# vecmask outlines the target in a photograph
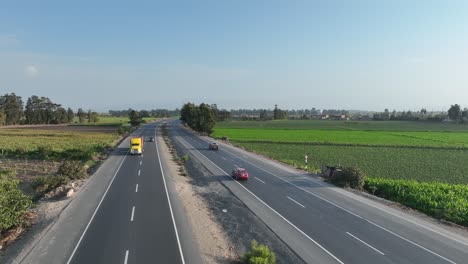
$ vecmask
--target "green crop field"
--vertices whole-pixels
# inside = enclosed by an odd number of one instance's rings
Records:
[[[75,116],[73,125],[81,125],[100,126],[119,126],[121,125],[126,126],[130,126],[130,122],[129,124],[130,119],[127,117],[104,116],[102,116],[102,115],[98,117],[98,122],[94,123],[78,123],[78,117],[76,117]],[[145,120],[143,121],[150,122],[156,120],[156,118],[152,117],[146,117],[142,119]]]
[[[221,122],[215,127],[214,137],[220,137],[227,136],[234,144],[244,148],[296,166],[304,166],[303,156],[306,152],[309,156],[309,168],[314,169],[320,168],[322,164],[347,166],[352,165],[357,165],[367,174],[373,177],[400,179],[413,179],[421,181],[433,181],[468,184],[468,131],[464,132],[467,126],[454,124],[415,122],[380,122],[376,121],[360,122],[328,121],[317,120],[297,121],[241,121]],[[353,129],[342,128],[345,123],[349,124]]]
[[[58,128],[54,130],[26,129],[0,129],[0,155],[8,157],[29,157],[33,158],[58,160],[68,158],[88,160],[93,154],[111,146],[112,142],[117,139],[118,135],[114,133],[96,132],[92,132],[72,131],[63,131]]]
[[[275,120],[273,121],[231,121],[221,122],[217,124],[216,128],[243,128],[266,129],[308,129],[331,130],[354,130],[363,131],[367,130],[390,131],[412,131],[451,132],[468,132],[468,125],[461,125],[452,123],[432,122],[391,121],[345,121],[323,120]]]
[[[454,132],[416,132],[412,131],[408,132],[382,131],[358,131],[354,130],[350,131],[336,130],[300,129],[294,130],[245,128],[240,129],[228,128],[215,128],[214,137],[221,137],[226,136],[235,141],[264,142],[291,142],[320,145],[348,145],[391,146],[427,147],[442,148],[468,148],[468,133]]]
[[[233,144],[300,168],[304,168],[304,154],[309,156],[308,167],[309,171],[319,169],[324,165],[358,166],[368,177],[365,182],[364,189],[376,195],[402,204],[437,218],[468,226],[468,131],[466,125],[443,123],[378,121],[356,122],[312,120],[308,121],[295,121],[283,120],[281,121],[242,121],[222,122],[215,126],[214,137],[228,137]]]

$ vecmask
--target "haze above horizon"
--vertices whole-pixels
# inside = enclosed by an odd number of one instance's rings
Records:
[[[468,27],[468,1],[278,1],[135,1],[124,3],[117,1],[4,1],[0,10],[0,94],[14,92],[26,99],[32,95],[46,96],[65,106],[105,111],[111,109],[180,108],[184,102],[215,103],[221,108],[231,109],[246,108],[272,108],[276,104],[283,109],[352,109],[381,111],[386,108],[401,110],[447,110],[450,105],[457,103],[468,107]]]

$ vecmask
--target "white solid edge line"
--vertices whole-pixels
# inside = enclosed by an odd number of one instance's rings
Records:
[[[127,264],[128,260],[129,250],[126,250],[125,254],[124,263],[125,264]]]
[[[286,196],[286,197],[295,203],[304,208],[306,208],[306,207],[292,198],[288,196]]]
[[[292,175],[301,177],[307,180],[320,185],[340,194],[351,198],[356,201],[363,203],[381,211],[411,223],[425,229],[442,236],[449,239],[457,242],[466,246],[468,246],[468,243],[462,241],[456,238],[454,238],[448,235],[416,222],[412,220],[396,214],[379,207],[367,202],[368,201],[358,199],[350,195],[340,192],[341,191],[334,188],[332,188],[328,185],[324,184],[318,180],[313,179],[291,172],[286,169],[280,168],[277,164],[273,164],[278,168],[282,170],[288,171],[288,173]],[[265,161],[258,157],[256,157],[254,153],[247,153],[252,157],[264,163]],[[224,149],[224,151],[232,155],[240,158],[240,157]],[[199,138],[203,141],[207,142],[204,138]],[[242,154],[243,157],[247,158],[247,156]],[[233,148],[237,148],[234,145]]]
[[[156,127],[155,130],[155,140],[156,150],[161,171],[165,190],[167,199],[168,199],[168,203],[171,215],[172,220],[174,227],[178,246],[182,263],[183,264],[185,264],[185,261],[181,245],[177,227],[175,220],[175,219],[172,208],[171,201],[169,196],[164,173],[160,157],[159,150],[159,146],[157,142]]]
[[[347,234],[360,242],[364,244],[375,251],[382,255],[386,255],[385,254],[374,247],[372,246],[360,239],[348,232],[345,233]]]
[[[466,246],[468,246],[468,243],[466,243],[455,238],[449,236],[441,232],[437,231],[418,223],[414,221],[403,217],[389,211],[387,211],[372,204],[364,200],[360,200],[350,195],[343,193],[342,193],[334,188],[330,188],[330,187],[318,181],[315,181],[304,176],[302,176],[303,178],[307,180],[328,188],[342,195],[345,195],[350,198],[356,201],[360,202],[364,204],[372,207],[381,211],[389,214],[398,218],[406,221],[425,229],[437,234]]]
[[[92,215],[79,240],[71,254],[67,262],[67,264],[70,264],[81,242],[85,235],[95,216],[100,207],[108,192],[115,178],[124,162],[127,156],[128,152],[129,151],[127,151],[119,166],[112,179],[102,197],[95,210]]]
[[[287,219],[275,210],[262,200],[249,190],[237,181],[233,181],[235,182],[249,193],[268,208],[293,227],[295,229],[320,248],[324,251],[339,263],[344,264],[344,263],[317,242],[304,232]],[[184,141],[191,147],[193,151],[197,152],[202,156],[204,157],[216,167],[224,173],[226,177],[232,178],[226,172],[208,158],[197,150],[189,143],[180,137],[179,140]]]
[[[456,264],[456,263],[451,260],[440,255],[422,246],[417,243],[412,241],[397,234],[384,227],[377,224],[372,221],[367,219],[340,206],[335,203],[328,200],[303,188],[291,182],[280,177],[269,171],[258,166],[232,153],[225,150],[228,153],[254,166],[281,180],[302,190],[305,192],[310,194],[330,204],[351,214],[361,219],[366,221],[371,224],[379,228],[412,244],[430,253],[451,263]]]
[[[130,219],[132,223],[134,219],[135,206],[132,207],[131,219]]]
[[[136,185],[135,192],[138,192],[138,182]]]
[[[256,177],[253,178],[265,184],[266,183],[262,180]]]
[[[305,192],[310,194],[320,199],[357,217],[364,220],[373,225],[391,234],[428,252],[434,255],[451,263],[456,264],[455,262],[436,253],[420,245],[419,244],[401,236],[390,230],[373,222],[373,221],[367,219],[340,206],[328,200],[301,187],[293,183],[278,176],[271,172],[252,163],[226,150],[222,150],[229,154],[242,160],[258,168],[279,179],[304,191]],[[296,176],[296,174],[291,174]],[[402,218],[406,220],[408,219]],[[203,138],[200,139],[204,140]],[[334,188],[329,188],[332,189]]]

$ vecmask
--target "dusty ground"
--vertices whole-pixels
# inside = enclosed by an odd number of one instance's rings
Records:
[[[10,170],[15,172],[17,177],[20,182],[19,187],[26,195],[33,196],[34,192],[31,186],[31,182],[37,177],[42,176],[48,176],[56,174],[61,162],[53,161],[34,160],[24,159],[0,158],[0,170]]]
[[[209,210],[211,218],[220,226],[222,231],[233,247],[232,249],[238,260],[250,247],[251,240],[255,240],[268,246],[275,253],[276,257],[277,263],[292,263],[299,264],[304,262],[267,226],[235,196],[225,187],[219,179],[223,175],[214,175],[209,171],[195,158],[190,155],[188,151],[173,138],[173,135],[169,129],[169,137],[173,143],[179,157],[188,154],[189,159],[185,162],[185,166],[189,175],[189,182],[196,195],[202,200]],[[221,259],[216,259],[216,263],[222,263]],[[237,260],[233,263],[239,263]]]
[[[182,176],[179,170],[179,165],[174,161],[169,165],[170,173],[173,177],[178,195],[183,204],[190,223],[204,262],[209,264],[222,263],[231,263],[236,260],[238,256],[222,228],[217,222],[203,199],[198,195],[196,190],[194,190],[190,177]],[[164,141],[160,139],[161,155],[166,155],[168,160],[173,160],[170,155],[170,151]]]

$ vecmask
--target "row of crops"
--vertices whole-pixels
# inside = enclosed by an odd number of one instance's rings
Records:
[[[368,176],[365,187],[367,191],[384,198],[395,201],[440,219],[445,219],[459,224],[468,225],[468,134],[464,130],[464,125],[457,128],[453,125],[451,132],[429,130],[431,124],[417,123],[404,125],[413,128],[407,130],[403,128],[397,131],[393,123],[383,124],[395,129],[365,130],[327,129],[323,127],[312,129],[302,129],[308,124],[300,123],[300,129],[294,129],[294,121],[283,121],[283,128],[273,121],[268,124],[261,122],[245,122],[238,126],[221,123],[215,130],[214,137],[228,137],[236,145],[297,167],[304,167],[304,154],[309,155],[308,168],[311,171],[318,169],[323,165],[357,166]],[[429,131],[414,129],[421,124]],[[325,123],[321,126],[332,125]],[[260,127],[266,125],[273,127]]]
[[[105,149],[111,147],[113,141],[117,138],[116,134],[93,132],[65,131],[53,130],[9,129],[0,129],[0,156],[7,157],[26,157],[38,159],[58,160],[71,159],[88,160],[96,153]]]
[[[389,200],[395,201],[440,219],[445,219],[463,225],[468,226],[468,185],[462,184],[451,184],[432,182],[430,183],[411,180],[397,180],[381,178],[368,178],[364,188],[378,196],[382,197]]]

